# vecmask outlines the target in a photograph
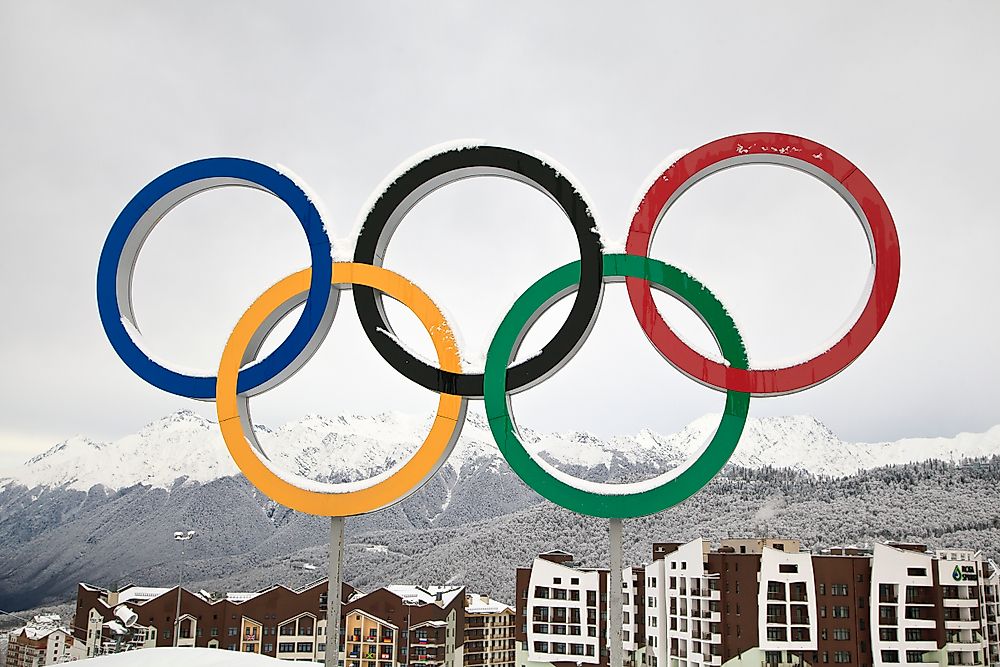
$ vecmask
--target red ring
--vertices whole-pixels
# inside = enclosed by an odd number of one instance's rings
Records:
[[[791,393],[819,384],[841,371],[856,359],[873,340],[885,322],[894,300],[898,285],[900,266],[898,238],[888,207],[871,181],[847,159],[825,146],[804,138],[778,133],[749,133],[716,140],[685,155],[659,176],[644,196],[633,218],[626,243],[626,253],[647,257],[656,227],[674,200],[696,182],[716,171],[740,164],[755,163],[777,163],[806,171],[838,191],[859,215],[868,232],[875,272],[871,291],[857,320],[846,334],[827,351],[799,364],[777,369],[747,370],[732,368],[710,360],[687,345],[666,324],[653,302],[650,282],[636,278],[627,278],[626,283],[633,310],[649,340],[670,363],[694,380],[716,389],[751,393],[758,396]]]

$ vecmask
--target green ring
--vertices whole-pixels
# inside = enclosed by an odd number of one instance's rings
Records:
[[[556,269],[536,282],[516,301],[499,326],[487,354],[484,382],[484,400],[490,428],[501,452],[513,470],[527,485],[552,502],[577,513],[604,518],[629,518],[650,515],[682,502],[706,485],[724,466],[737,446],[747,418],[750,393],[728,391],[724,413],[715,434],[704,451],[688,467],[656,487],[632,492],[619,492],[635,484],[602,484],[608,493],[590,491],[575,487],[559,479],[532,459],[521,442],[512,419],[506,383],[506,372],[525,333],[539,312],[575,289],[580,277],[580,261],[575,261]],[[630,277],[645,279],[685,302],[710,328],[724,357],[732,367],[746,369],[748,365],[745,348],[735,323],[715,296],[695,279],[676,268],[648,257],[612,253],[603,257],[603,275],[605,279]]]

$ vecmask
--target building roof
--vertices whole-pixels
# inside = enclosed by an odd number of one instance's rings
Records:
[[[56,626],[40,626],[28,625],[12,633],[12,635],[22,635],[31,640],[40,640],[44,639],[55,632],[61,632],[65,634],[70,634],[67,628]]]
[[[508,610],[512,612],[514,611],[513,607],[493,599],[487,595],[475,594],[470,593],[466,595],[466,601],[465,610],[467,614],[495,614],[502,613]]]
[[[138,602],[142,603],[153,599],[166,593],[173,589],[167,588],[129,586],[118,592],[118,603],[131,602]]]
[[[406,602],[421,604],[433,604],[440,601],[443,606],[448,606],[460,594],[464,593],[464,586],[430,586],[426,587],[411,585],[391,585],[384,588]]]

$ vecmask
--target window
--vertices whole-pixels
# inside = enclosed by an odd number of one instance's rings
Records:
[[[553,579],[553,583],[556,584],[561,584],[561,578],[559,577],[554,577]]]
[[[568,598],[572,601],[579,601],[580,599],[580,591],[576,589],[570,590]]]
[[[833,637],[835,640],[844,641],[850,639],[850,631],[845,628],[835,628],[833,631]]]
[[[779,573],[798,573],[798,564],[779,564]]]
[[[907,628],[905,631],[905,635],[906,641],[922,641],[922,634],[921,629],[917,628]],[[895,629],[893,629],[893,633],[895,634]]]
[[[311,653],[313,649],[313,644],[310,642],[299,642],[297,645],[297,652],[302,653]]]
[[[772,600],[785,600],[785,587],[784,582],[768,581],[767,588],[767,599]]]
[[[825,589],[826,589],[825,583],[820,583],[818,586],[818,591],[819,595],[825,595],[826,591]]]
[[[578,577],[574,577],[572,578],[571,579],[571,584],[574,585],[579,585],[579,579]]]
[[[834,606],[832,612],[833,610],[833,618],[849,618],[849,607],[845,606]]]
[[[218,628],[214,626],[211,630],[210,634],[212,637],[216,637],[219,635]]]
[[[845,584],[832,584],[831,587],[831,595],[836,596],[844,596],[848,595],[848,586]]]
[[[268,653],[272,653],[274,649],[274,645],[270,643],[266,643],[263,648],[264,652],[270,654]]]
[[[228,636],[237,636],[238,634],[238,628],[234,627],[230,627],[226,630],[228,631]]]
[[[549,598],[549,588],[541,586],[536,586],[534,592],[534,598],[547,599]]]
[[[821,605],[819,609],[819,614],[821,618],[826,618],[827,616],[827,610],[825,605]]]
[[[927,572],[926,568],[914,567],[907,567],[907,575],[913,577],[927,577]],[[898,654],[897,656],[896,662],[898,662]]]
[[[896,650],[883,650],[881,652],[882,662],[887,663],[899,663],[899,652]]]
[[[835,651],[834,654],[834,663],[849,663],[851,660],[850,652],[844,651]]]
[[[294,643],[279,643],[278,648],[278,652],[294,652],[295,647]]]

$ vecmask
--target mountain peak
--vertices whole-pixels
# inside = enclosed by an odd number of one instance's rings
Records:
[[[99,483],[112,490],[141,484],[170,489],[179,478],[186,483],[204,483],[239,473],[214,422],[190,410],[179,410],[147,424],[138,432],[109,443],[78,436],[62,442],[28,461],[12,482],[26,486],[65,487],[86,490]],[[846,443],[814,416],[750,418],[730,463],[749,468],[792,468],[816,474],[846,476],[868,468],[933,459],[953,461],[1000,452],[1000,426],[982,434],[961,434],[953,438],[908,439],[890,443]],[[417,449],[428,431],[432,415],[385,413],[373,416],[341,415],[333,418],[313,413],[275,429],[257,426],[257,436],[269,457],[282,468],[319,480],[356,481],[372,477],[398,465]],[[676,433],[664,435],[645,428],[634,434],[603,439],[586,432],[544,433],[522,428],[525,446],[532,454],[568,471],[611,469],[616,461],[631,465],[647,464],[663,471],[688,459],[714,432],[721,415],[711,413],[695,420]],[[480,412],[470,411],[458,443],[446,464],[459,475],[467,463],[477,461],[505,465],[493,442],[487,419]]]

